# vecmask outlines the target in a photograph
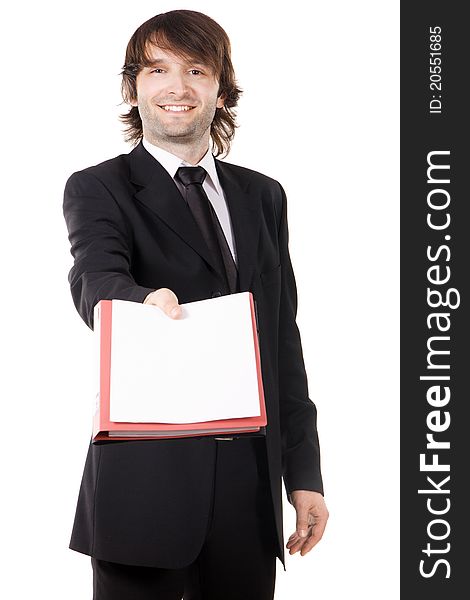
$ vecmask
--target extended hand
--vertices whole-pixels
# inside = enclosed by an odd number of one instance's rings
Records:
[[[301,556],[303,556],[307,553],[319,542],[323,535],[329,515],[323,496],[317,492],[305,490],[296,490],[291,493],[292,503],[296,511],[296,531],[290,537],[286,545],[291,555],[300,550]]]
[[[181,317],[182,309],[178,303],[178,299],[174,292],[167,288],[159,288],[146,296],[143,303],[153,305],[159,307],[168,316],[174,319]]]

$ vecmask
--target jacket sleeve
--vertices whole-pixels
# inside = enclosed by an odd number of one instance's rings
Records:
[[[320,454],[317,430],[317,416],[315,404],[309,399],[307,377],[304,363],[299,330],[296,323],[297,305],[297,292],[295,279],[288,248],[289,233],[288,232],[286,195],[281,185],[282,204],[279,228],[279,242],[281,265],[281,288],[279,334],[279,391],[283,478],[288,497],[292,491],[299,489],[317,491],[323,494],[323,488],[320,465]]]
[[[111,193],[99,179],[87,171],[80,171],[72,175],[67,181],[64,193],[63,212],[67,227],[71,246],[70,251],[75,261],[68,276],[72,297],[78,312],[88,326],[93,330],[93,308],[102,299],[117,299],[140,302],[154,289],[138,285],[131,274],[132,239],[121,210]]]

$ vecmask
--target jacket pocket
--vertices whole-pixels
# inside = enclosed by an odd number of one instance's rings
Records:
[[[280,264],[273,269],[270,269],[261,273],[260,272],[260,277],[263,287],[276,283],[280,283],[281,273],[281,266]]]

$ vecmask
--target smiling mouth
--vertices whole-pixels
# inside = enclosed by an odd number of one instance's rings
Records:
[[[196,108],[194,106],[184,105],[159,105],[160,108],[166,112],[176,113],[187,112],[188,112],[194,108]]]

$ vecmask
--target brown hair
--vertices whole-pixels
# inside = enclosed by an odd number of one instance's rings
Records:
[[[154,44],[164,50],[170,51],[182,58],[200,61],[210,66],[219,83],[218,96],[224,97],[224,107],[216,109],[210,133],[217,156],[223,153],[228,154],[237,126],[235,108],[242,91],[237,85],[231,58],[230,40],[221,26],[205,14],[190,10],[175,10],[157,15],[142,24],[133,34],[127,46],[124,65],[121,72],[122,78],[121,90],[124,101],[128,103],[137,99],[136,80],[138,74],[145,66],[150,66],[149,45]],[[143,136],[142,123],[138,109],[135,105],[128,112],[121,115],[120,119],[126,126],[124,132],[126,141],[137,144]]]

